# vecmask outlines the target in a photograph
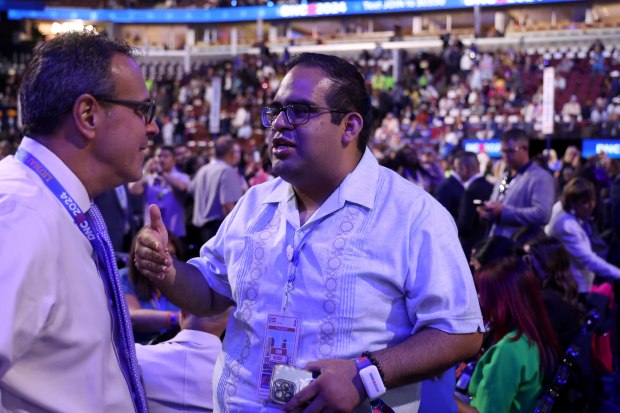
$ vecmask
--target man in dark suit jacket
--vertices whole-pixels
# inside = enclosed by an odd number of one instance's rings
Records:
[[[457,220],[461,197],[464,191],[463,179],[458,172],[459,166],[461,167],[462,151],[455,156],[453,169],[449,178],[439,185],[433,196],[450,212],[455,221]]]
[[[94,201],[100,209],[109,232],[110,238],[115,251],[125,253],[129,251],[130,242],[136,230],[136,225],[133,223],[131,211],[131,201],[125,184],[114,189],[105,192],[95,198]]]
[[[481,205],[490,198],[493,190],[493,186],[480,172],[477,155],[471,152],[464,152],[460,162],[461,166],[461,173],[465,178],[464,185],[465,189],[462,193],[459,203],[459,208],[456,221],[459,235],[459,239],[464,250],[466,257],[470,258],[472,248],[475,244],[484,239],[488,230],[488,222],[481,220],[476,210],[477,206]]]

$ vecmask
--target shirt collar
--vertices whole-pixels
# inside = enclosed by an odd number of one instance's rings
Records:
[[[86,188],[79,179],[60,158],[46,147],[35,140],[24,136],[19,146],[38,159],[60,183],[78,205],[84,212],[89,210],[92,202],[89,198]]]
[[[221,345],[221,341],[219,337],[207,332],[199,330],[185,329],[181,329],[177,334],[170,342],[188,342],[196,344],[207,345]]]
[[[466,181],[463,185],[466,188],[468,188],[471,184],[473,182],[477,179],[483,176],[482,173],[476,173]]]
[[[450,175],[462,185],[464,185],[464,184],[461,177],[460,177],[456,171],[451,171]]]
[[[515,176],[521,174],[522,174],[531,166],[532,162],[533,161],[528,161],[527,163],[520,168],[518,170]]]
[[[335,191],[329,197],[323,205],[343,206],[345,202],[355,203],[370,209],[374,208],[375,196],[377,189],[377,183],[380,167],[376,159],[370,150],[367,147],[360,161],[356,167],[343,181]],[[291,201],[294,197],[294,191],[292,185],[278,178],[280,180],[272,192],[267,195],[262,203],[285,203]]]

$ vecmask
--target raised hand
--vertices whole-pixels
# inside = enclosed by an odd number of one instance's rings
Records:
[[[167,250],[168,240],[168,233],[163,223],[160,210],[157,205],[152,204],[149,208],[150,224],[142,229],[138,234],[134,248],[135,256],[135,265],[142,274],[154,280],[163,280],[170,272],[174,271],[171,257]]]

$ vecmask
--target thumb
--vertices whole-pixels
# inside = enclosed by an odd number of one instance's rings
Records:
[[[168,233],[166,228],[163,222],[161,212],[158,206],[152,203],[149,207],[150,224],[149,227],[154,231],[160,235],[161,239],[162,247],[164,250],[167,249],[168,241]]]

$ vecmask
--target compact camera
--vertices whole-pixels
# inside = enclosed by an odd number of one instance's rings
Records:
[[[282,404],[286,404],[293,396],[304,388],[313,381],[317,373],[297,367],[284,364],[276,364],[274,367],[270,384],[270,398],[275,403]]]

